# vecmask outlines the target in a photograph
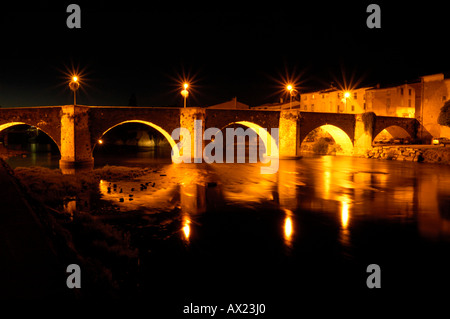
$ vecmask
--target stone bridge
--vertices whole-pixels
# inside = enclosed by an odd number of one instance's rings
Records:
[[[0,131],[15,125],[24,124],[36,127],[51,137],[59,148],[61,155],[60,166],[65,168],[80,167],[93,164],[93,150],[99,139],[108,131],[114,127],[129,122],[139,122],[153,127],[163,134],[173,147],[177,141],[170,136],[173,130],[180,127],[188,129],[191,134],[192,144],[192,157],[201,157],[205,144],[196,145],[196,137],[200,132],[202,136],[205,129],[213,127],[223,129],[232,124],[242,125],[255,129],[264,128],[270,133],[273,128],[279,128],[278,155],[282,158],[294,158],[299,156],[301,143],[309,133],[317,127],[321,127],[330,133],[338,144],[349,154],[362,154],[372,146],[373,139],[384,129],[399,127],[413,138],[417,137],[417,133],[420,125],[416,119],[379,116],[372,116],[369,120],[365,119],[363,114],[349,114],[306,112],[302,112],[298,110],[233,110],[198,108],[119,107],[66,105],[62,106],[9,108],[0,108]],[[201,120],[201,131],[195,128],[197,120]]]

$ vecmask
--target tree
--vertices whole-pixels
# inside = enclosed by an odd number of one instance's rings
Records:
[[[448,102],[447,100],[442,108],[441,107],[440,113],[438,119],[438,124],[450,127],[450,99]]]

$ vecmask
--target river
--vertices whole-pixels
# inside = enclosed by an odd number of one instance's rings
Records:
[[[185,304],[214,305],[225,307],[230,303],[264,303],[267,313],[300,313],[299,304],[307,306],[310,300],[327,300],[377,302],[387,299],[404,300],[423,296],[442,295],[439,291],[450,284],[449,268],[450,228],[450,167],[433,164],[379,160],[340,156],[306,156],[297,160],[281,160],[278,172],[272,175],[260,175],[260,164],[171,164],[168,158],[158,158],[145,152],[138,155],[97,158],[96,166],[115,165],[157,167],[154,171],[133,181],[112,180],[99,182],[100,200],[117,206],[116,218],[106,217],[111,222],[130,231],[140,254],[138,283],[139,288],[132,298],[148,297],[149,304],[158,307],[166,302],[178,305],[172,311],[179,312]],[[370,274],[366,269],[371,263],[380,266],[381,289],[367,287],[366,281]],[[37,155],[43,158],[28,160],[55,168],[55,159],[46,155]],[[33,165],[23,158],[9,160],[10,165]]]

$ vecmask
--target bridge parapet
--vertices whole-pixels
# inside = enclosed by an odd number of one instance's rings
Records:
[[[273,129],[279,129],[279,157],[284,158],[294,158],[300,155],[300,145],[307,135],[317,127],[326,127],[336,136],[340,135],[353,154],[363,154],[372,146],[372,142],[376,135],[384,129],[393,126],[399,126],[408,132],[412,137],[416,137],[421,124],[415,119],[379,116],[372,115],[371,121],[366,121],[370,113],[358,114],[303,112],[299,110],[234,110],[195,108],[112,107],[103,107],[72,105],[63,106],[19,108],[0,108],[0,131],[13,125],[26,124],[34,126],[45,132],[53,139],[60,149],[61,156],[60,167],[74,167],[93,166],[93,150],[98,140],[109,130],[115,126],[130,122],[142,123],[153,127],[163,134],[173,146],[177,142],[170,136],[175,128],[185,128],[189,131],[191,139],[191,158],[202,161],[203,151],[206,147],[203,138],[205,130],[212,127],[222,130],[226,127],[233,124],[242,125],[259,129],[264,127],[269,133]]]

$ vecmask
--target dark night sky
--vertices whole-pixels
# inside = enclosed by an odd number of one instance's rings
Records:
[[[73,65],[85,70],[85,84],[78,100],[79,104],[94,105],[127,105],[130,94],[135,93],[139,104],[146,106],[182,105],[177,79],[184,73],[196,79],[187,105],[208,105],[228,100],[235,96],[242,102],[253,105],[277,101],[280,96],[278,84],[287,74],[292,77],[300,76],[302,90],[327,87],[334,78],[342,82],[342,69],[346,78],[362,79],[361,85],[398,83],[416,79],[422,75],[450,71],[447,43],[450,27],[444,2],[366,1],[313,2],[297,1],[295,5],[285,2],[279,4],[246,6],[247,11],[239,11],[241,7],[214,2],[200,11],[172,11],[180,5],[170,2],[165,10],[151,6],[153,2],[111,1],[97,2],[94,6],[90,2],[73,0],[81,7],[81,29],[67,29],[66,24],[68,2],[29,4],[23,3],[12,6],[0,5],[0,103],[3,107],[70,104],[72,100],[71,92],[64,86],[63,71]],[[366,24],[366,6],[375,2],[381,6],[382,29],[367,29]]]

